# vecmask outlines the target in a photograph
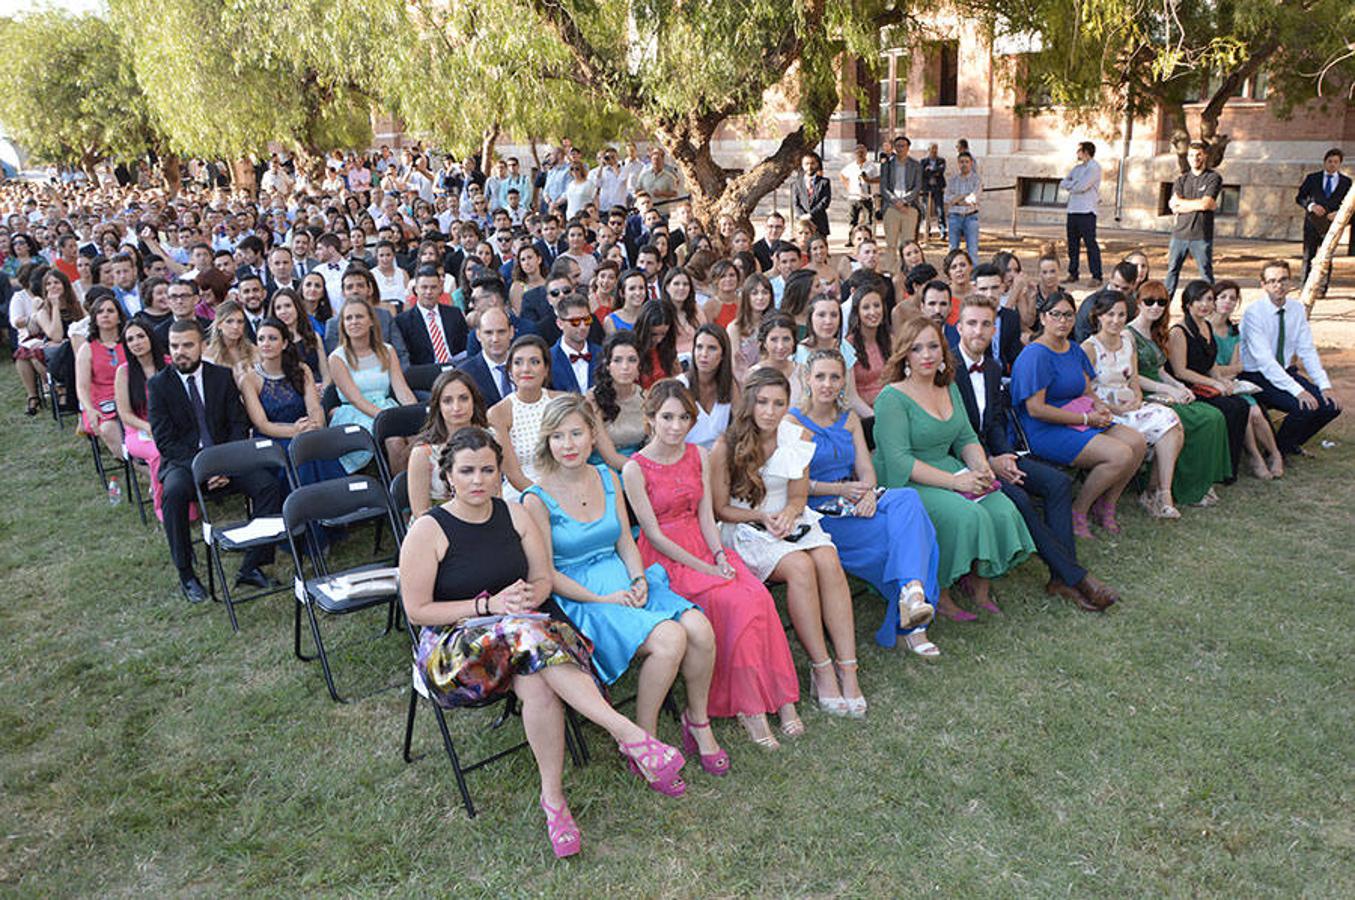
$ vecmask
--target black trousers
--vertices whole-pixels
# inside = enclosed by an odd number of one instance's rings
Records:
[[[1079,266],[1080,244],[1085,245],[1089,273],[1092,278],[1099,281],[1103,276],[1101,254],[1096,234],[1097,218],[1095,213],[1068,213],[1066,219],[1066,237],[1068,245],[1068,273],[1070,278],[1074,279],[1078,278]]]
[[[1276,444],[1281,453],[1288,455],[1292,454],[1314,435],[1339,415],[1340,411],[1329,401],[1323,398],[1319,389],[1297,371],[1297,367],[1291,367],[1286,371],[1320,403],[1316,409],[1303,409],[1295,396],[1276,387],[1259,372],[1242,372],[1241,377],[1260,386],[1263,390],[1255,397],[1265,405],[1283,411],[1286,415],[1276,435]]]
[[[193,542],[190,532],[188,516],[190,504],[197,499],[191,471],[184,465],[167,465],[162,471],[163,494],[162,499],[163,524],[172,561],[181,579],[195,576]],[[229,484],[219,491],[241,493],[251,500],[254,517],[280,515],[283,497],[282,486],[274,472],[256,471],[240,476],[232,477]],[[274,547],[270,545],[249,550],[244,554],[241,572],[273,562]]]
[[[1030,532],[1038,553],[1049,569],[1052,578],[1070,586],[1078,585],[1088,573],[1077,563],[1072,521],[1073,479],[1059,469],[1030,457],[1019,457],[1018,467],[1026,477],[1021,485],[1001,483],[1001,490],[1018,509]],[[1039,509],[1031,498],[1037,497],[1042,501]]]

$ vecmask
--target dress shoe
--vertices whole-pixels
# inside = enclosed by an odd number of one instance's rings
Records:
[[[1102,612],[1103,608],[1095,604],[1080,591],[1075,588],[1052,578],[1045,586],[1046,593],[1052,596],[1058,596],[1072,601],[1081,609],[1088,612]]]
[[[185,599],[194,604],[205,602],[208,598],[208,593],[196,576],[190,576],[186,578],[181,578],[180,587]]]
[[[1110,587],[1089,574],[1088,573],[1076,587],[1089,601],[1097,605],[1100,609],[1104,609],[1119,601],[1119,595]]]
[[[256,567],[251,569],[240,571],[235,580],[235,586],[248,585],[263,589],[269,589],[279,586],[279,582],[271,578],[260,569]]]

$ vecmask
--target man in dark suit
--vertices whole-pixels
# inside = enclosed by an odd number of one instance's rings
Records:
[[[831,184],[822,173],[822,160],[814,151],[807,151],[801,157],[801,175],[793,181],[792,192],[793,208],[797,219],[809,218],[820,236],[827,237],[829,232],[828,209],[831,203]]]
[[[953,304],[952,293],[948,283],[938,280],[928,281],[921,289],[918,302],[921,314],[933,320],[941,330],[944,338],[950,346],[954,347],[960,340],[956,327],[947,323]]]
[[[1114,591],[1094,577],[1078,564],[1072,528],[1072,479],[1061,470],[1014,451],[1008,432],[1009,400],[1003,387],[1001,367],[989,351],[996,323],[996,302],[985,296],[973,295],[963,300],[958,323],[959,343],[955,348],[956,382],[970,421],[1000,481],[1001,490],[1016,504],[1051,575],[1045,592],[1070,599],[1086,611],[1101,611],[1118,600]],[[1042,499],[1043,515],[1035,508],[1031,494]]]
[[[183,593],[190,602],[203,602],[208,594],[195,574],[188,518],[189,505],[196,497],[191,465],[200,448],[248,438],[248,419],[230,370],[201,361],[203,333],[194,319],[176,321],[169,328],[169,345],[172,363],[148,382],[148,417],[154,441],[161,457],[159,476],[163,486],[163,522],[171,557],[178,572]],[[216,477],[205,483],[209,492],[229,488],[250,497],[255,518],[280,514],[283,490],[274,473],[255,472],[230,478]],[[259,567],[272,562],[272,546],[249,550],[245,555],[236,582],[264,588],[276,585]]]
[[[766,217],[764,237],[755,242],[752,246],[752,251],[760,266],[762,272],[769,272],[773,267],[776,248],[780,243],[784,234],[785,224],[784,216],[780,212],[773,211]]]
[[[589,341],[589,330],[593,322],[587,296],[571,291],[556,301],[557,325],[562,337],[551,348],[551,389],[583,394],[593,385],[595,374],[602,360],[601,346]]]
[[[982,263],[973,270],[972,280],[974,293],[987,297],[994,302],[996,309],[995,331],[991,343],[990,354],[1000,363],[1003,376],[1009,375],[1013,364],[1024,346],[1021,340],[1021,325],[1019,313],[1014,309],[997,306],[1002,290],[1002,281],[1000,269],[992,263]]]
[[[565,238],[561,233],[561,221],[558,215],[552,213],[543,217],[542,222],[541,237],[534,245],[541,257],[543,266],[549,266],[553,264],[557,257],[568,249],[568,244]]]
[[[425,266],[417,269],[414,281],[416,303],[407,310],[394,318],[394,328],[400,332],[411,365],[450,364],[455,356],[466,349],[468,330],[464,315],[455,306],[438,304],[438,298],[442,290],[442,280],[434,266]]]
[[[1324,156],[1323,171],[1308,174],[1301,185],[1295,200],[1305,211],[1303,231],[1303,264],[1302,277],[1306,283],[1313,260],[1352,184],[1351,178],[1339,172],[1343,159],[1343,150],[1333,147]],[[1330,276],[1318,286],[1318,296],[1325,296]]]
[[[514,336],[507,312],[499,306],[492,305],[480,313],[476,331],[479,348],[471,352],[459,368],[471,375],[480,391],[487,407],[496,403],[512,390],[507,371],[507,352]]]
[[[257,329],[265,317],[267,296],[262,276],[254,273],[249,273],[237,279],[237,293],[244,313],[246,335],[251,342],[257,341]]]

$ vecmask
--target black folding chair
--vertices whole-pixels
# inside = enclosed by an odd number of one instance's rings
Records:
[[[288,451],[293,467],[299,471],[301,466],[314,461],[334,461],[351,452],[366,452],[371,454],[384,488],[390,482],[385,459],[370,431],[361,424],[335,425],[301,433],[291,440]]]
[[[235,605],[288,590],[285,585],[261,589],[240,597],[232,597],[222,558],[223,553],[240,553],[286,541],[282,518],[275,516],[255,519],[251,510],[243,521],[213,522],[208,498],[218,499],[233,492],[228,485],[223,491],[207,493],[203,488],[208,479],[218,476],[232,478],[255,472],[265,472],[284,481],[288,491],[296,486],[293,473],[283,448],[272,439],[260,438],[236,441],[202,448],[193,459],[192,471],[208,560],[208,591],[213,600],[221,600],[226,606],[233,631],[239,631]],[[216,587],[219,580],[221,595],[218,599]]]
[[[334,410],[341,404],[341,399],[339,393],[335,384],[332,382],[323,389],[321,400],[323,412],[327,423]]]
[[[149,482],[149,468],[144,461],[130,455],[124,442],[122,451],[124,470],[129,493],[129,502],[134,505],[144,527],[150,523],[145,508],[154,506],[153,495],[154,486]],[[140,482],[139,473],[144,467],[147,471],[148,483],[146,491],[142,492]]]
[[[401,543],[408,530],[407,525],[411,512],[408,490],[408,476],[406,472],[400,472],[392,479],[389,491],[392,502],[400,527],[397,537]]]
[[[317,537],[317,526],[341,519],[385,519],[394,537],[398,535],[398,522],[384,486],[374,479],[364,476],[353,476],[300,487],[290,494],[282,506],[286,537],[296,571],[295,581],[294,652],[303,662],[319,658],[329,693],[336,702],[345,702],[337,690],[316,611],[337,617],[380,606],[386,606],[386,621],[381,635],[388,634],[394,626],[399,590],[391,571],[391,585],[376,583],[369,592],[342,593],[343,584],[355,576],[381,574],[392,568],[393,561],[378,561],[340,570],[331,569]],[[301,617],[304,606],[316,650],[315,656],[304,655],[301,648]]]
[[[453,368],[451,364],[444,365],[433,363],[431,364],[413,365],[404,370],[404,374],[406,382],[411,391],[427,393],[431,391],[432,384],[443,371]]]
[[[388,475],[387,485],[393,475],[390,459],[387,455],[387,439],[392,438],[406,438],[415,436],[420,432],[428,414],[427,403],[415,403],[382,410],[375,419],[372,428],[373,438],[385,461]]]
[[[102,489],[107,492],[109,485],[110,474],[108,470],[112,461],[112,454],[107,449],[100,437],[95,434],[83,431],[82,426],[82,432],[86,438],[90,447],[95,471]],[[125,466],[125,461],[116,461],[120,465]]]

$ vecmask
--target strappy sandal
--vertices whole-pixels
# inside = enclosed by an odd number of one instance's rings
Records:
[[[815,700],[822,711],[831,715],[846,716],[850,714],[847,700],[843,696],[833,697],[823,697],[819,695],[817,680],[814,676],[814,670],[822,671],[832,666],[833,662],[831,658],[818,662],[811,662],[810,697]]]
[[[926,601],[925,592],[920,583],[912,581],[901,590],[898,602],[900,623],[905,627],[918,627],[923,626],[931,622],[935,614],[934,608]]]
[[[627,760],[629,768],[646,782],[651,789],[673,798],[681,797],[685,792],[685,783],[679,774],[686,761],[680,751],[657,740],[652,735],[646,734],[644,740],[630,743],[618,743],[618,749]]]
[[[846,713],[848,717],[859,719],[865,718],[868,704],[864,696],[849,698],[844,695],[842,699],[846,706]],[[846,669],[857,670],[857,660],[851,659],[849,660],[841,660],[836,663],[836,668],[840,680],[842,670]]]
[[[803,722],[799,717],[793,704],[787,704],[778,713],[780,720],[779,731],[788,737],[795,738],[803,735],[806,729]]]
[[[919,630],[907,634],[903,636],[906,645],[911,652],[921,657],[931,659],[938,658],[942,654],[937,646],[929,640],[925,630]]]
[[[780,749],[780,743],[771,732],[770,726],[766,721],[765,715],[761,716],[747,716],[743,714],[738,714],[737,719],[748,735],[750,740],[756,745],[767,751],[775,751]],[[766,730],[766,734],[758,734],[753,724],[758,718],[762,718],[762,725]]]
[[[581,834],[566,805],[562,803],[560,807],[553,808],[542,798],[539,803],[547,818],[548,834],[553,852],[557,858],[564,858],[577,854],[581,848]]]
[[[685,711],[680,716],[683,751],[688,755],[696,755],[703,770],[708,774],[722,777],[730,772],[730,758],[723,748],[712,754],[702,754],[693,732],[698,729],[710,730],[709,720],[702,723],[692,722]]]
[[[41,406],[41,401],[39,397],[34,396],[27,398],[27,405],[25,415],[31,417],[36,416]]]

